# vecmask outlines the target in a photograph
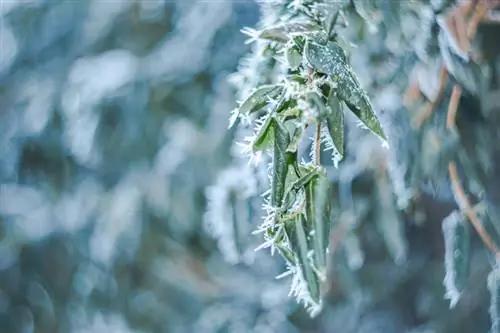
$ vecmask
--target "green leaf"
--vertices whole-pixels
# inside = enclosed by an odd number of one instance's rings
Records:
[[[443,220],[442,229],[444,235],[445,251],[445,273],[444,284],[446,291],[445,298],[449,299],[451,308],[455,307],[467,282],[469,271],[469,260],[470,238],[469,224],[465,216],[455,211]]]
[[[305,218],[303,214],[297,214],[296,218],[293,220],[293,224],[288,224],[286,230],[293,251],[297,257],[297,265],[301,270],[309,292],[312,299],[316,302],[320,303],[320,284],[308,257],[309,249],[309,244],[307,239],[306,224]]]
[[[286,49],[286,51],[285,56],[289,67],[293,70],[298,69],[302,62],[302,55],[296,46],[295,45]]]
[[[487,280],[487,287],[490,293],[490,306],[489,310],[491,325],[490,333],[500,333],[500,269],[497,264],[489,274]]]
[[[332,34],[334,27],[335,26],[340,15],[340,10],[336,10],[332,9],[327,16],[324,21],[324,28],[326,32],[328,38],[330,38]]]
[[[356,104],[351,104],[347,99],[343,99],[346,104],[349,108],[360,121],[370,130],[378,136],[385,141],[387,141],[387,139],[380,123],[373,110],[373,108],[367,96],[365,96]]]
[[[279,95],[282,91],[283,87],[279,85],[262,85],[250,94],[240,105],[238,109],[239,113],[244,114],[249,114],[253,112],[257,111],[269,104],[269,100]]]
[[[330,224],[330,217],[332,198],[333,194],[331,185],[328,178],[321,174],[317,173],[317,177],[315,177],[308,182],[306,186],[306,217],[308,226],[313,230],[314,257],[315,267],[323,277],[326,276],[327,261],[326,258],[327,249],[329,244]]]
[[[303,132],[303,128],[301,125],[300,127],[296,127],[294,131],[290,142],[286,150],[288,152],[293,153],[297,152],[298,148],[299,145],[302,138]]]
[[[345,68],[349,66],[347,60],[347,56],[345,52],[338,43],[329,41],[325,44],[314,41],[312,39],[308,39],[305,45],[304,52],[306,59],[313,68],[322,73],[334,76],[337,76],[346,72]]]
[[[322,119],[326,116],[327,112],[327,108],[323,99],[321,95],[316,92],[310,92],[305,95],[306,99],[309,104],[316,112],[318,118]]]
[[[356,75],[353,71],[347,60],[347,56],[345,52],[339,44],[335,42],[328,42],[323,45],[312,40],[308,40],[305,47],[305,56],[310,65],[319,72],[330,75],[332,81],[336,87],[336,92],[338,97],[345,102],[348,107],[365,126],[384,140],[387,140],[380,123],[375,114],[369,98],[363,88],[362,88]]]
[[[334,147],[337,151],[343,158],[344,154],[344,116],[341,103],[335,95],[332,88],[328,100],[328,106],[329,110],[326,121],[327,123],[328,131],[332,140]]]
[[[288,172],[288,168],[293,158],[293,154],[287,153],[286,150],[290,142],[290,137],[288,132],[280,122],[274,120],[274,124],[275,128],[274,133],[274,144],[273,167],[272,181],[271,198],[271,205],[274,207],[281,207],[282,202],[284,195],[286,183],[286,177]]]
[[[379,173],[376,179],[374,196],[375,204],[375,208],[374,212],[377,228],[382,237],[391,256],[396,264],[402,264],[406,261],[408,254],[408,245],[404,229],[404,224],[399,215],[393,195],[390,182],[386,173]]]
[[[268,114],[257,134],[252,144],[252,149],[254,152],[263,150],[267,149],[273,145],[274,141],[274,136],[276,124],[276,120],[272,114]]]
[[[310,171],[302,176],[291,181],[292,177],[289,176],[287,180],[287,184],[281,209],[282,212],[286,212],[290,209],[296,198],[297,194],[299,190],[304,188],[305,185],[315,177],[319,175],[316,169]],[[296,213],[291,213],[294,214]]]

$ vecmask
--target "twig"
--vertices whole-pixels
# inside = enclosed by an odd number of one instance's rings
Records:
[[[449,162],[448,168],[450,179],[452,183],[452,187],[455,200],[459,206],[460,209],[465,212],[465,214],[486,247],[497,256],[500,256],[500,254],[497,247],[488,233],[483,227],[481,222],[478,218],[475,211],[472,207],[463,188],[459,179],[457,170],[455,162]]]
[[[458,108],[459,101],[462,93],[462,89],[459,85],[455,84],[453,88],[448,107],[446,127],[449,129],[454,129],[455,125],[456,116]]]
[[[454,161],[450,161],[448,165],[448,171],[452,187],[454,198],[461,211],[464,211],[468,219],[487,248],[498,257],[500,258],[500,253],[497,247],[493,241],[490,235],[483,227],[482,223],[478,218],[470,202],[460,181],[456,165]],[[460,98],[462,93],[462,89],[459,85],[455,84],[453,88],[448,107],[446,125],[447,129],[452,130],[455,128],[457,111]],[[474,13],[470,23],[467,27],[467,34],[468,42],[472,39],[476,32],[478,24],[485,16],[488,10],[486,4],[479,4],[479,9],[474,5]],[[467,43],[468,47],[465,51],[469,52],[470,44],[471,43]]]
[[[469,24],[467,28],[467,36],[470,40],[474,38],[478,28],[479,24],[487,15],[489,9],[487,5],[486,4],[481,2],[482,3],[477,4],[473,15]]]
[[[434,101],[426,105],[426,107],[423,113],[419,115],[415,122],[415,126],[418,128],[425,122],[429,119],[433,112],[439,105],[443,99],[447,81],[448,73],[444,65],[442,65],[440,69],[439,78],[439,84],[438,91],[436,97]]]

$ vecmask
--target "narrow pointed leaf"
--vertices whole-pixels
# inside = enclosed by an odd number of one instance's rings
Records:
[[[305,56],[310,65],[318,71],[329,75],[336,86],[337,96],[344,101],[349,108],[366,127],[383,139],[387,140],[379,121],[374,112],[370,100],[348,62],[346,53],[338,43],[334,42],[329,42],[323,45],[311,40],[308,40],[305,47]]]
[[[332,90],[329,97],[328,104],[329,110],[327,118],[327,125],[329,133],[333,143],[334,147],[337,151],[343,158],[344,154],[344,116],[341,103],[336,97],[333,93],[333,90]]]
[[[408,254],[408,245],[404,230],[404,225],[399,216],[397,210],[396,203],[393,197],[388,177],[385,173],[380,173],[377,179],[376,186],[376,197],[375,199],[377,203],[376,216],[376,224],[379,231],[385,242],[387,248],[395,263],[400,265],[406,261]]]
[[[275,128],[274,133],[274,144],[273,167],[271,198],[271,205],[275,207],[281,207],[286,185],[286,178],[290,161],[290,155],[286,151],[290,141],[289,134],[285,127],[274,119]]]
[[[288,209],[291,204],[292,204],[296,197],[297,191],[303,188],[315,177],[320,176],[316,170],[312,170],[310,171],[294,181],[288,186],[285,193],[285,197],[283,205],[284,210]]]
[[[297,69],[301,64],[302,62],[302,55],[296,46],[293,46],[286,49],[286,51],[285,56],[289,67],[293,70]]]
[[[276,122],[275,118],[271,114],[267,116],[267,117],[256,135],[254,140],[252,144],[252,149],[254,152],[264,150],[272,146],[274,141]]]
[[[289,152],[293,153],[297,152],[298,147],[302,138],[303,132],[303,128],[301,127],[297,127],[296,129],[295,127],[294,133],[288,146],[286,151]]]
[[[469,270],[469,259],[470,237],[469,224],[464,216],[457,211],[455,211],[444,219],[442,226],[445,244],[445,272],[444,285],[446,289],[445,298],[449,299],[451,308],[455,307],[467,282]]]
[[[239,113],[244,114],[248,114],[259,110],[269,104],[269,99],[277,96],[283,90],[282,86],[276,85],[262,85],[250,94],[240,105],[238,109]]]
[[[318,118],[322,119],[326,116],[327,112],[327,107],[324,102],[323,99],[318,93],[314,92],[308,92],[306,96],[307,101],[309,104],[315,111]]]
[[[500,333],[500,269],[497,265],[489,274],[487,280],[487,286],[490,293],[490,306],[489,310],[491,325],[490,333]]]
[[[347,57],[345,52],[337,42],[328,42],[324,44],[311,40],[308,40],[305,45],[304,52],[305,57],[308,62],[313,68],[322,73],[334,76],[338,76],[341,74],[345,73],[348,65]]]
[[[306,212],[307,224],[311,230],[314,230],[313,234],[314,262],[316,267],[322,275],[326,275],[326,266],[327,262],[326,258],[326,254],[329,242],[330,224],[330,218],[332,191],[328,178],[321,174],[318,174],[318,177],[315,177],[308,182],[306,186]]]
[[[289,234],[292,249],[296,254],[298,262],[298,266],[302,272],[303,277],[307,285],[308,290],[312,299],[319,304],[320,300],[320,283],[311,265],[308,255],[310,249],[309,244],[307,239],[306,222],[305,218],[303,214],[298,214],[294,221],[293,233]]]

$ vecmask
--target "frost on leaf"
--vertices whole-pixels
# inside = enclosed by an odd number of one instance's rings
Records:
[[[310,244],[307,237],[306,226],[306,220],[303,214],[299,213],[293,220],[289,222],[285,228],[291,247],[297,258],[297,267],[299,272],[307,286],[308,295],[303,293],[302,298],[310,298],[309,302],[320,303],[320,283],[316,274],[314,271],[309,258]]]
[[[264,150],[272,146],[274,141],[274,135],[276,124],[275,118],[271,115],[267,115],[260,126],[258,126],[258,130],[252,143],[252,150],[257,151]]]
[[[269,103],[269,99],[277,96],[281,91],[282,87],[278,85],[263,85],[258,88],[253,92],[243,101],[241,103],[237,111],[241,114],[248,114],[257,111],[261,109]]]
[[[302,61],[302,56],[298,49],[295,45],[292,46],[286,49],[286,53],[285,54],[288,65],[290,69],[294,70],[298,68],[301,65]]]
[[[321,44],[312,40],[308,40],[305,47],[305,56],[311,67],[322,73],[329,75],[336,89],[337,96],[346,103],[349,108],[365,126],[385,141],[386,137],[380,123],[375,114],[371,103],[366,93],[362,87],[356,75],[349,64],[345,52],[339,44],[335,42],[329,42]]]
[[[490,306],[489,311],[491,323],[490,333],[500,333],[500,273],[500,269],[497,265],[489,274],[487,280],[487,286],[490,293]]]
[[[333,143],[334,148],[343,159],[344,153],[344,116],[342,108],[341,103],[332,92],[329,97],[328,104],[328,108],[327,123],[328,131]]]
[[[306,186],[306,210],[307,224],[312,230],[311,235],[314,245],[314,263],[316,268],[322,279],[326,276],[327,262],[327,249],[329,244],[330,234],[330,224],[331,226],[330,216],[333,192],[331,184],[328,178],[322,174],[319,174],[318,177],[313,178]]]
[[[289,134],[285,127],[277,121],[274,121],[275,125],[274,136],[274,146],[273,169],[272,181],[271,198],[271,205],[274,207],[280,207],[282,202],[285,190],[285,184],[291,157],[292,153],[287,153],[286,150],[290,142]]]
[[[469,225],[463,216],[457,211],[455,211],[443,220],[442,227],[445,245],[445,272],[444,285],[446,289],[445,298],[450,300],[450,308],[455,307],[467,282],[469,267]]]

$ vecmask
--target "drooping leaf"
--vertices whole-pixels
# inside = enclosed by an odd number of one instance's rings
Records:
[[[272,146],[274,142],[275,133],[276,121],[273,115],[269,114],[264,121],[257,134],[256,135],[252,144],[252,149],[254,152],[264,150]]]
[[[297,215],[293,222],[293,228],[288,227],[287,234],[288,234],[292,249],[295,253],[297,257],[297,265],[300,269],[307,286],[310,296],[316,303],[320,303],[320,284],[309,260],[308,255],[310,249],[307,237],[306,220],[303,214],[297,214]]]
[[[295,45],[292,46],[286,49],[286,51],[285,56],[289,67],[293,70],[297,69],[301,64],[302,62],[302,55],[299,50]]]
[[[390,187],[390,183],[388,177],[385,173],[380,173],[377,178],[375,196],[374,201],[375,199],[377,204],[376,215],[376,224],[380,234],[383,238],[389,253],[396,264],[401,264],[406,261],[408,252],[408,246],[404,230],[404,225],[398,214],[395,201]]]
[[[314,259],[315,267],[323,277],[326,276],[326,253],[329,242],[330,226],[330,216],[332,197],[332,190],[329,179],[325,176],[317,172],[317,177],[312,178],[306,185],[306,214],[307,224],[312,232],[314,255]]]
[[[341,103],[338,99],[334,94],[332,89],[329,96],[328,101],[327,127],[335,149],[343,158],[344,155],[344,116]]]
[[[319,72],[334,76],[337,76],[343,73],[348,65],[347,56],[345,52],[338,43],[329,41],[325,44],[319,42],[311,39],[308,39],[305,44],[304,53],[306,59],[311,66]]]
[[[464,215],[457,211],[455,211],[443,220],[442,229],[444,237],[445,249],[445,272],[444,285],[446,289],[445,298],[450,299],[450,308],[455,307],[467,282],[469,270],[469,259],[470,237],[469,224]]]
[[[284,195],[288,170],[293,154],[285,152],[290,142],[290,137],[288,132],[282,124],[275,120],[274,123],[275,128],[274,133],[274,142],[272,185],[271,194],[271,205],[274,207],[281,207],[282,202]]]
[[[330,75],[338,97],[345,102],[348,107],[365,126],[384,140],[387,140],[380,123],[375,114],[371,103],[366,93],[362,87],[356,75],[349,64],[347,58],[346,53],[338,43],[329,41],[325,44],[318,43],[313,40],[308,40],[305,47],[305,56],[310,65],[319,72]]]
[[[490,293],[490,306],[489,311],[491,323],[490,333],[500,333],[500,269],[497,264],[494,268],[489,274],[487,280],[487,286]]]
[[[328,15],[325,19],[324,24],[324,28],[326,32],[327,38],[331,37],[334,27],[340,15],[340,10],[331,10]]]
[[[305,173],[300,177],[291,182],[291,183],[287,180],[289,184],[285,191],[284,200],[282,208],[285,211],[289,209],[291,204],[293,203],[297,196],[297,192],[305,187],[313,178],[318,176],[319,174],[316,169],[313,169]]]
[[[294,131],[290,142],[288,146],[286,151],[292,153],[298,152],[297,151],[298,147],[302,138],[303,132],[304,131],[302,127],[300,126],[298,127],[296,127]]]
[[[376,24],[378,23],[381,18],[382,14],[379,7],[380,5],[380,0],[366,0],[364,1],[358,1],[354,2],[354,4],[356,11],[366,22],[366,23],[370,25],[370,28],[374,29]]]
[[[283,87],[279,85],[262,85],[250,94],[239,106],[238,111],[241,114],[249,114],[253,112],[257,111],[269,104],[269,99],[274,98],[279,95],[282,91]]]

